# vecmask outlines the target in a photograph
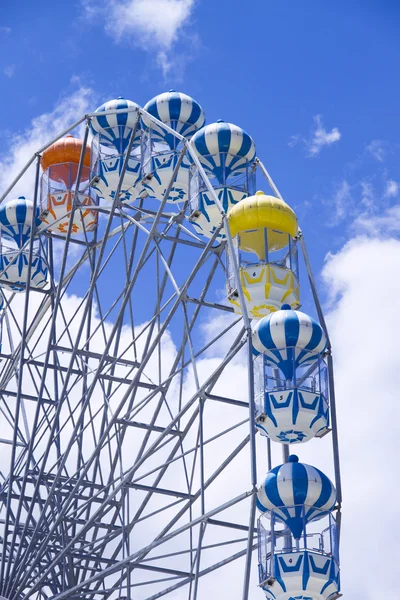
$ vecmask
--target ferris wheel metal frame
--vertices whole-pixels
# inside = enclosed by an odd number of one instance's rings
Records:
[[[12,304],[15,293],[6,298],[4,322],[10,339],[12,329],[19,326],[19,342],[8,355],[2,354],[0,393],[5,408],[11,396],[16,407],[5,414],[14,429],[11,444],[10,469],[1,486],[2,498],[6,505],[1,544],[0,594],[6,598],[85,598],[129,597],[132,571],[141,568],[146,572],[164,575],[167,587],[145,597],[153,600],[188,585],[188,600],[197,600],[200,578],[244,556],[242,600],[248,600],[252,554],[257,545],[255,525],[257,480],[253,361],[251,342],[252,328],[240,285],[238,291],[243,323],[227,354],[212,374],[201,384],[197,380],[195,392],[165,428],[156,425],[156,417],[148,422],[129,422],[126,416],[132,408],[128,398],[141,385],[153,397],[172,382],[172,376],[160,385],[144,385],[141,375],[146,365],[146,358],[138,363],[116,356],[123,326],[123,316],[131,301],[130,295],[151,248],[157,255],[165,274],[157,273],[159,290],[165,290],[167,283],[174,287],[174,294],[167,304],[171,312],[161,320],[161,306],[150,323],[145,347],[147,360],[153,355],[178,307],[189,302],[195,306],[192,318],[186,312],[184,346],[177,350],[176,370],[189,351],[193,377],[197,379],[196,352],[190,336],[201,307],[232,313],[233,309],[225,305],[205,300],[216,268],[221,262],[225,246],[235,255],[225,212],[190,142],[140,107],[137,120],[126,154],[114,200],[111,205],[92,207],[106,220],[101,239],[94,233],[92,241],[84,231],[84,241],[72,238],[72,224],[77,205],[84,155],[93,113],[85,115],[36,152],[0,198],[1,203],[35,161],[34,209],[39,205],[40,161],[42,152],[54,142],[85,123],[82,151],[68,230],[65,236],[49,233],[48,226],[40,226],[40,236],[46,236],[49,245],[50,290],[33,290],[29,284],[34,237],[38,232],[32,219],[32,235],[19,252],[29,251],[28,279],[21,321],[14,313]],[[182,149],[167,190],[155,213],[147,212],[149,230],[143,225],[141,207],[131,216],[119,200],[122,183],[139,120],[143,116],[180,140]],[[123,238],[126,228],[134,228],[136,238],[140,230],[146,239],[135,264],[132,251],[128,256],[125,288],[121,292],[121,305],[103,352],[97,353],[90,347],[91,334],[89,321],[97,295],[97,281],[103,270],[108,240]],[[221,222],[213,236],[205,243],[192,234],[183,240],[172,232],[182,230],[185,207],[173,217],[164,214],[167,200],[185,153],[189,155],[220,212]],[[246,409],[249,433],[215,470],[210,481],[204,478],[204,449],[209,441],[204,439],[202,416],[205,403],[214,401]],[[90,400],[100,380],[104,389],[120,383],[117,372],[121,363],[134,375],[124,391],[124,399],[103,424],[95,448],[85,462],[82,455],[76,477],[65,477],[65,467],[75,443],[82,447],[85,428],[84,416],[90,410]],[[176,497],[185,504],[152,542],[130,553],[129,535],[142,514],[148,500],[138,508],[136,521],[127,517],[128,507],[123,501],[130,484],[145,492],[148,499],[155,494]],[[38,430],[41,440],[47,436],[46,457],[57,440],[61,407],[68,401],[68,383],[73,377],[87,383],[80,412],[72,413],[73,435],[60,456],[55,475],[46,476],[46,459],[37,465],[35,457],[37,438],[22,434],[22,424],[26,421],[25,402],[35,402],[35,421],[30,433]],[[147,432],[136,462],[113,480],[111,471],[103,488],[86,477],[93,464],[100,471],[100,455],[116,425],[123,439],[130,426]],[[196,493],[183,493],[178,487],[165,489],[158,485],[169,465],[178,460],[182,442],[193,421],[199,418],[198,438],[192,452],[199,456],[200,480]],[[68,331],[68,318],[62,313],[61,302],[70,282],[85,261],[91,270],[90,282],[82,304],[83,314],[75,342],[71,339],[69,349],[58,343],[56,337],[56,319],[61,318]],[[243,493],[207,511],[205,505],[206,490],[248,443],[250,449],[249,480]],[[340,526],[341,485],[331,344],[303,236],[299,234],[299,240],[317,313],[328,340],[327,352],[333,455],[338,504],[338,521]],[[201,569],[205,531],[208,525],[244,532],[245,548]],[[213,394],[213,388],[226,366],[242,348],[246,348],[248,402]],[[169,551],[159,557],[159,564],[142,562],[150,552],[188,531],[198,541],[190,547],[191,567],[189,573],[163,566]],[[176,441],[166,465],[156,470],[154,485],[132,483],[135,471],[160,447],[175,437]],[[198,259],[182,287],[175,281],[171,266],[176,247],[182,243],[199,251]],[[246,499],[251,499],[247,525],[215,519],[219,514]],[[34,358],[29,344],[49,313],[49,339],[44,357]],[[204,263],[211,255],[214,261],[199,298],[188,298],[189,286]],[[57,372],[64,382],[63,390],[57,392],[58,402],[50,403],[47,389],[49,371]],[[101,523],[101,517],[119,497],[121,529],[116,529],[116,519],[110,523]],[[56,283],[52,247],[57,240],[62,240],[64,247]],[[75,266],[67,270],[69,246],[75,243],[84,249]],[[201,513],[174,529],[180,518],[199,499]],[[74,534],[62,540],[63,521],[72,505],[79,516],[64,529]],[[277,197],[282,196],[262,162],[256,158],[256,165]],[[120,542],[116,559],[104,558],[102,553],[113,537]],[[28,371],[37,388],[31,398],[24,390],[22,373]],[[43,294],[34,318],[29,314],[32,294]],[[88,506],[95,503],[99,506],[92,514],[78,506],[76,498],[80,493]],[[176,429],[184,415],[198,403],[183,432]],[[159,246],[161,237],[171,243],[171,255],[165,257]],[[92,543],[81,544],[90,528],[107,533],[96,534]],[[213,245],[222,226],[226,232],[226,243]],[[56,355],[63,352],[70,355],[68,367],[62,366]],[[81,563],[84,578],[79,581],[72,578]],[[267,467],[271,469],[271,443],[268,438]],[[97,362],[97,369],[89,376],[89,359]],[[289,454],[289,445],[282,444],[284,460]],[[6,389],[13,377],[16,381],[16,390]],[[80,553],[71,559],[68,552],[81,547]],[[225,334],[225,330],[215,334],[214,344]],[[23,465],[23,476],[16,478],[16,469]],[[113,229],[114,217],[121,218],[121,224]],[[149,445],[151,433],[157,433],[155,441]],[[238,278],[238,265],[233,260],[233,268]],[[44,433],[45,420],[51,430]],[[161,222],[165,226],[162,234],[158,229]],[[51,586],[52,577],[60,585]]]

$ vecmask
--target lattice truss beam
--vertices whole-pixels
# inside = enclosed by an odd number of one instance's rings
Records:
[[[256,476],[252,370],[248,339],[251,330],[245,307],[240,318],[222,300],[226,276],[224,250],[227,243],[233,249],[229,231],[226,243],[216,244],[219,227],[207,242],[195,235],[186,219],[187,204],[172,207],[165,202],[181,165],[178,161],[163,200],[141,199],[128,204],[118,201],[124,170],[112,205],[99,204],[98,229],[79,238],[72,237],[71,224],[65,237],[52,233],[43,225],[21,249],[32,252],[34,235],[48,255],[49,283],[46,289],[6,294],[0,372],[0,410],[2,427],[0,531],[0,595],[9,598],[129,598],[153,600],[183,588],[187,599],[196,600],[202,577],[242,557],[244,562],[243,600],[248,597],[250,562],[255,543],[254,527]],[[213,189],[189,144],[170,129],[183,142],[180,161],[188,151],[220,210],[222,227],[226,218]],[[35,205],[38,201],[40,149],[23,171],[36,160]],[[83,149],[88,139],[90,114],[59,135],[64,135],[86,121]],[[262,163],[257,163],[275,194],[280,195]],[[70,220],[80,209],[76,192]],[[81,155],[76,190],[79,186],[83,160]]]
[[[242,319],[216,298],[215,289],[223,289],[225,278],[224,245],[215,245],[215,236],[206,243],[193,234],[184,218],[186,205],[171,212],[165,202],[142,200],[131,205],[119,202],[117,194],[112,206],[100,206],[98,231],[75,240],[70,231],[63,239],[41,227],[40,239],[47,247],[51,277],[46,291],[28,289],[25,294],[6,294],[0,374],[0,410],[2,422],[1,493],[1,594],[7,597],[115,597],[135,589],[135,598],[156,598],[187,585],[189,598],[196,597],[199,577],[249,553],[249,526],[238,518],[237,506],[253,496],[250,476],[247,375],[242,363],[246,334]],[[233,373],[243,369],[243,385],[236,391],[225,384]],[[236,486],[230,484],[238,467],[248,476]],[[37,162],[36,202],[39,171]]]

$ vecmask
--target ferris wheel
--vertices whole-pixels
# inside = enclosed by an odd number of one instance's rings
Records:
[[[162,597],[201,600],[214,590],[228,590],[234,598],[265,597],[280,600],[333,600],[340,596],[338,543],[341,497],[332,361],[329,339],[304,243],[295,213],[284,201],[256,152],[254,139],[239,126],[221,121],[206,125],[203,108],[190,96],[170,90],[149,101],[144,108],[122,98],[107,102],[42,147],[3,195],[0,207],[0,284],[1,290],[0,435],[0,596],[7,599],[122,598],[154,600]],[[315,465],[302,464],[288,449],[329,435],[332,440],[335,484]],[[301,312],[297,246],[301,246],[319,321]],[[13,188],[31,165],[35,170],[35,185],[20,198],[13,198]],[[258,550],[258,590],[250,587]],[[281,464],[274,466],[274,448],[283,449]],[[256,465],[261,447],[265,463]],[[256,192],[260,183],[269,193]],[[263,483],[259,474],[269,470]]]

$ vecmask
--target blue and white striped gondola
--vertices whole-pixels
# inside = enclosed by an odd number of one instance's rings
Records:
[[[157,95],[143,106],[145,111],[157,119],[182,136],[188,139],[205,125],[205,115],[201,106],[196,100],[185,94],[170,90],[170,91]],[[164,129],[159,125],[153,122],[147,115],[143,115],[142,119],[145,127],[150,128],[152,141],[157,142],[166,143],[172,151],[179,145],[179,138]]]
[[[264,528],[264,515],[259,518],[259,582],[268,600],[332,600],[339,597],[340,585],[340,573],[336,524],[332,514],[336,501],[336,491],[328,477],[315,467],[298,462],[297,456],[291,455],[287,463],[274,468],[267,475],[257,494],[257,506],[268,518],[269,527]],[[286,525],[287,529],[283,530],[279,523]]]
[[[312,466],[300,463],[296,455],[291,455],[288,462],[272,469],[267,475],[257,494],[257,506],[261,512],[274,512],[275,517],[286,524],[296,540],[300,538],[305,524],[311,521],[318,520],[333,510],[336,502],[336,491],[330,479],[318,469]]]
[[[217,178],[220,184],[224,185],[229,177],[236,176],[244,172],[255,158],[256,151],[254,142],[250,135],[243,129],[235,125],[220,120],[216,123],[210,124],[193,136],[192,143],[201,163],[208,174]]]
[[[13,291],[25,291],[28,281],[29,259],[29,249],[23,247],[30,238],[32,229],[32,218],[36,227],[42,224],[39,217],[40,211],[38,207],[35,212],[32,202],[22,196],[15,200],[12,200],[0,206],[0,228],[2,241],[0,255],[0,286]],[[43,288],[47,282],[48,269],[37,242],[34,243],[31,268],[30,283],[31,288]]]
[[[320,325],[309,316],[299,311],[291,310],[289,305],[284,305],[281,310],[269,314],[257,322],[254,329],[252,341],[255,356],[254,365],[256,392],[256,425],[262,434],[279,443],[304,443],[316,437],[321,437],[328,429],[329,423],[328,387],[326,366],[322,358],[327,343],[325,335]],[[284,382],[280,374],[284,374]]]
[[[39,207],[37,207],[35,217],[33,220],[33,203],[25,198],[23,195],[0,206],[0,225],[2,236],[6,238],[14,240],[18,247],[22,247],[30,237],[32,225],[32,218],[36,228],[41,225],[41,221],[39,217],[40,213]]]
[[[138,119],[138,114],[139,106],[135,103],[120,97],[114,100],[107,101],[96,109],[95,113],[110,113],[105,115],[93,116],[91,122],[91,131],[94,136],[98,136],[101,144],[105,146],[116,148],[119,153],[124,153],[129,143],[133,130]],[[134,146],[140,145],[140,122],[135,137]],[[123,111],[118,113],[115,111]]]
[[[219,120],[218,122],[208,125],[195,134],[192,139],[193,148],[206,172],[211,179],[216,193],[225,212],[244,198],[254,192],[251,185],[251,178],[250,167],[255,158],[256,152],[254,141],[246,131],[235,125]],[[214,233],[221,220],[221,216],[213,198],[199,176],[200,182],[190,194],[192,213],[190,220],[198,233],[210,238]],[[218,238],[225,239],[226,235],[224,229],[221,229]]]
[[[179,155],[182,145],[179,138],[156,123],[152,122],[145,113],[142,118],[144,128],[147,132],[143,160],[143,183],[138,195],[146,194],[161,201],[164,197],[179,159]],[[171,90],[155,97],[145,105],[144,110],[174,131],[188,139],[204,125],[205,120],[204,111],[198,102],[185,94]],[[190,157],[186,154],[181,164],[167,200],[170,203],[183,202],[187,200],[189,181]]]
[[[271,313],[256,322],[252,338],[253,352],[256,356],[262,352],[270,365],[278,367],[286,379],[292,379],[296,368],[310,363],[323,354],[326,348],[327,341],[323,329],[314,319],[302,312],[293,310],[289,305],[283,305],[281,310]]]
[[[142,178],[140,150],[141,130],[138,111],[139,107],[135,102],[121,98],[114,100],[108,101],[96,109],[95,113],[110,113],[105,115],[93,116],[91,123],[91,130],[94,137],[92,148],[92,157],[98,157],[93,167],[92,175],[95,179],[93,187],[99,196],[113,202],[125,159],[128,146],[137,123],[136,132],[123,181],[120,194],[120,201],[136,200],[137,194],[136,186]]]

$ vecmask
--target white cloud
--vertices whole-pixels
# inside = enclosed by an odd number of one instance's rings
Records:
[[[297,145],[301,140],[302,142],[302,137],[298,134],[291,136],[288,143],[289,147],[293,147]]]
[[[372,183],[365,180],[360,181],[361,193],[360,202],[365,211],[366,211],[370,214],[373,210],[375,202],[374,191]]]
[[[357,231],[372,236],[377,236],[377,235],[386,237],[400,234],[400,207],[399,205],[388,208],[380,214],[374,216],[363,214],[356,219],[353,224],[353,228]]]
[[[384,162],[388,151],[388,143],[382,140],[376,139],[370,142],[366,147],[366,151],[371,154],[374,159],[379,162]]]
[[[384,196],[389,198],[391,197],[395,197],[398,195],[399,191],[399,183],[392,179],[390,179],[386,181],[386,186],[384,194]]]
[[[161,50],[157,53],[156,57],[156,61],[163,74],[164,77],[167,77],[170,72],[172,68],[172,62],[168,55],[168,54],[165,50]]]
[[[338,186],[335,191],[333,195],[332,201],[330,201],[330,205],[333,201],[334,212],[332,218],[331,225],[335,225],[346,217],[351,209],[353,201],[351,193],[351,188],[347,180],[343,180]]]
[[[12,30],[10,27],[6,26],[1,26],[0,29],[0,33],[10,34]]]
[[[101,15],[104,19],[106,32],[117,42],[126,40],[147,51],[156,52],[156,63],[162,69],[164,76],[168,75],[172,67],[171,51],[180,37],[184,28],[190,21],[195,5],[195,0],[141,0],[105,0],[102,7],[90,0],[83,0],[83,5],[88,19],[93,22]]]
[[[13,76],[15,72],[16,66],[15,64],[11,64],[5,67],[4,66],[3,72],[5,76],[9,78],[13,77]]]
[[[308,145],[309,152],[312,157],[318,155],[324,146],[329,146],[341,139],[341,134],[338,128],[334,127],[331,131],[328,131],[324,128],[321,115],[316,115],[314,118],[315,127],[313,132],[313,136],[311,140]]]
[[[331,131],[326,130],[323,124],[322,115],[318,115],[314,116],[314,126],[311,131],[311,135],[308,139],[298,134],[291,136],[288,143],[290,147],[295,147],[299,142],[303,143],[307,151],[308,156],[314,157],[320,153],[323,147],[332,145],[333,144],[341,139],[341,133],[337,127],[333,127]]]
[[[400,533],[399,523],[396,517],[399,480],[389,474],[398,472],[397,443],[397,423],[400,416],[398,401],[398,340],[400,333],[400,314],[397,307],[398,291],[397,273],[400,260],[400,241],[393,239],[388,240],[356,238],[344,246],[340,252],[328,260],[323,273],[326,284],[331,293],[332,307],[328,320],[333,345],[336,371],[336,392],[338,407],[339,431],[344,500],[344,510],[341,551],[343,592],[348,600],[372,600],[376,594],[365,574],[385,573],[385,577],[380,579],[380,596],[393,600],[398,597],[398,584],[395,570],[387,568],[388,556],[394,562],[398,556],[397,540]],[[373,553],[364,550],[372,547],[379,550]]]
[[[35,117],[24,132],[12,136],[10,146],[0,162],[0,190],[4,191],[7,187],[37,150],[87,112],[95,108],[95,97],[92,89],[85,87],[81,87],[74,92],[62,97],[51,112]],[[35,169],[33,164],[11,193],[11,196],[25,195],[29,198],[32,194]]]
[[[390,179],[385,181],[384,189],[378,189],[378,185],[372,183],[376,178],[371,177],[357,181],[351,185],[346,178],[336,184],[328,200],[324,200],[324,204],[329,205],[331,218],[327,225],[334,226],[346,219],[351,228],[357,231],[382,231],[383,235],[388,232],[398,231],[390,222],[387,232],[382,230],[381,225],[387,219],[387,215],[392,215],[391,209],[388,205],[387,199],[395,197],[398,193],[399,189],[399,184],[395,181]],[[380,227],[376,228],[376,223],[380,223]]]
[[[119,39],[125,35],[137,35],[143,45],[154,44],[168,50],[176,40],[181,28],[187,23],[194,6],[194,0],[154,0],[150,3],[146,0],[130,0],[126,1],[112,0],[109,4],[111,11],[107,27],[108,31]]]

